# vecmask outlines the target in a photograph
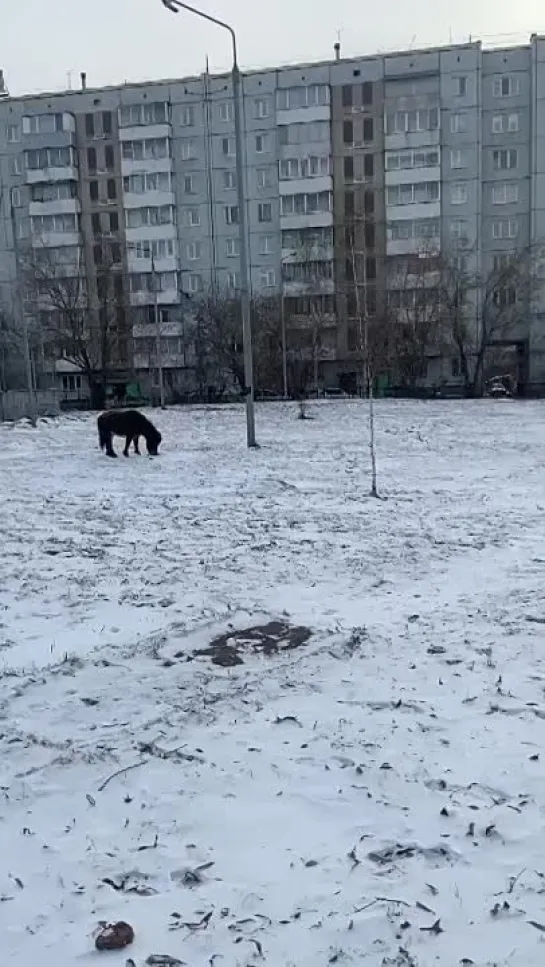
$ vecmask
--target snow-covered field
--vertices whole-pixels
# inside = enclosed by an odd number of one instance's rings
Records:
[[[366,403],[341,401],[313,406],[311,421],[298,421],[294,407],[280,404],[257,408],[259,451],[245,452],[242,408],[179,409],[153,415],[165,438],[160,457],[109,460],[98,452],[94,417],[65,417],[38,426],[0,426],[0,947],[2,965],[41,967],[106,962],[132,967],[180,961],[192,967],[302,967],[367,963],[373,967],[543,967],[545,956],[545,473],[545,407],[540,403],[378,403],[377,440],[381,502],[369,498]],[[236,632],[276,621],[312,630],[299,647],[267,656]],[[120,953],[97,953],[94,940],[100,921],[131,923],[136,940]],[[224,668],[198,652],[227,631],[231,637],[213,652],[223,658],[236,640],[241,663]]]

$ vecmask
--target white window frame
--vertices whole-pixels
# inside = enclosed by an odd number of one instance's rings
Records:
[[[180,123],[182,127],[191,127],[195,126],[195,107],[192,105],[187,105],[182,108],[180,119]]]
[[[190,195],[195,193],[194,182],[194,177],[191,173],[183,176],[184,195]]]
[[[518,150],[515,148],[499,148],[493,150],[493,155],[492,157],[494,170],[500,171],[507,170],[515,170],[518,166]],[[505,166],[499,163],[502,159],[502,156],[505,156],[505,160],[508,162]],[[498,160],[498,164],[496,164],[496,159]],[[514,159],[514,163],[510,163],[513,161]]]
[[[255,150],[256,154],[265,154],[269,152],[269,135],[265,133],[256,134],[255,139]]]
[[[199,241],[193,241],[186,244],[186,256],[189,261],[199,261],[202,257],[202,243]]]
[[[223,171],[222,185],[224,190],[235,190],[237,186],[236,183],[236,172],[232,169],[227,169]]]
[[[453,78],[455,85],[455,97],[467,97],[468,79],[467,75],[458,75]]]
[[[239,238],[235,236],[226,240],[226,256],[230,258],[238,258],[240,255],[240,242]]]
[[[269,235],[261,235],[259,239],[259,251],[261,255],[270,255],[274,254],[274,236],[267,234]]]
[[[518,203],[519,197],[519,185],[515,182],[499,182],[492,185],[492,203],[496,205],[513,204]]]
[[[512,97],[517,96],[520,92],[520,78],[517,74],[509,75],[502,74],[493,79],[492,89],[493,97],[498,98]],[[504,94],[504,82],[507,82],[508,90]]]
[[[188,290],[191,294],[195,294],[203,290],[203,279],[201,274],[197,273],[189,273],[187,281]]]
[[[467,167],[467,158],[463,149],[451,149],[451,169],[462,169]]]
[[[238,205],[228,205],[224,207],[224,216],[225,224],[230,225],[237,225],[239,221]],[[236,219],[234,215],[236,211]]]
[[[451,183],[451,205],[462,205],[467,203],[468,199],[468,187],[466,182]]]
[[[267,224],[272,222],[273,218],[272,203],[268,202],[258,202],[258,222],[261,224]],[[267,209],[270,213],[270,218],[266,219],[262,217]]]
[[[265,288],[274,288],[276,285],[276,273],[273,267],[260,271],[260,285]]]
[[[450,129],[452,134],[466,133],[468,129],[468,117],[467,113],[458,113],[460,112],[451,114],[450,121]]]
[[[7,124],[7,139],[8,143],[15,143],[21,141],[20,129],[19,125],[15,124]]]
[[[240,289],[240,274],[238,270],[228,271],[227,284],[228,288],[236,291]]]
[[[196,158],[195,147],[195,141],[191,138],[186,139],[182,139],[181,143],[180,156],[182,160],[190,160]]]
[[[463,219],[452,219],[450,225],[450,234],[452,238],[462,239],[467,237],[467,220]]]
[[[197,207],[186,208],[186,217],[185,222],[188,227],[197,227],[201,225],[200,211],[201,210]]]
[[[507,132],[512,133],[519,131],[519,116],[518,112],[513,112],[508,114],[507,121]]]
[[[233,101],[227,101],[219,104],[219,120],[222,122],[231,122],[234,117],[234,106]]]
[[[257,185],[258,189],[265,189],[271,186],[272,182],[272,173],[270,168],[258,168],[256,175],[257,181]]]
[[[254,119],[267,119],[270,115],[270,102],[268,97],[259,97],[254,100]]]
[[[236,157],[236,141],[234,137],[230,136],[222,137],[222,153],[223,157]]]

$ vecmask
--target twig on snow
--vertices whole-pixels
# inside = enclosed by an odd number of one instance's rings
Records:
[[[123,768],[115,772],[106,779],[98,788],[98,792],[102,792],[111,781],[115,778],[132,770],[144,765],[146,760],[142,760],[138,762]]]

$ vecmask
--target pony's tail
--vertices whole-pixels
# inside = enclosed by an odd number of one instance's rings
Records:
[[[108,447],[110,436],[109,432],[102,427],[99,422],[98,428],[99,436],[99,443],[101,450],[103,450]]]

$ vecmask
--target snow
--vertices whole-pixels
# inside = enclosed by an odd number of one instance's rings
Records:
[[[141,967],[151,955],[167,954],[189,965],[300,967],[352,963],[390,967],[542,967],[545,950],[545,865],[544,812],[545,672],[543,404],[528,402],[378,402],[376,415],[380,502],[370,498],[365,402],[338,401],[311,406],[311,420],[299,421],[296,407],[274,403],[257,407],[259,451],[246,452],[241,407],[175,409],[150,415],[164,434],[160,457],[109,460],[98,451],[94,416],[75,416],[29,425],[0,426],[1,558],[0,609],[0,925],[3,961],[17,967],[106,962]],[[308,627],[313,635],[300,647],[269,656],[254,652],[243,631],[275,620]],[[98,953],[93,944],[99,922],[130,922],[136,941],[120,953]],[[241,633],[241,664],[222,668],[200,653],[218,636]]]

